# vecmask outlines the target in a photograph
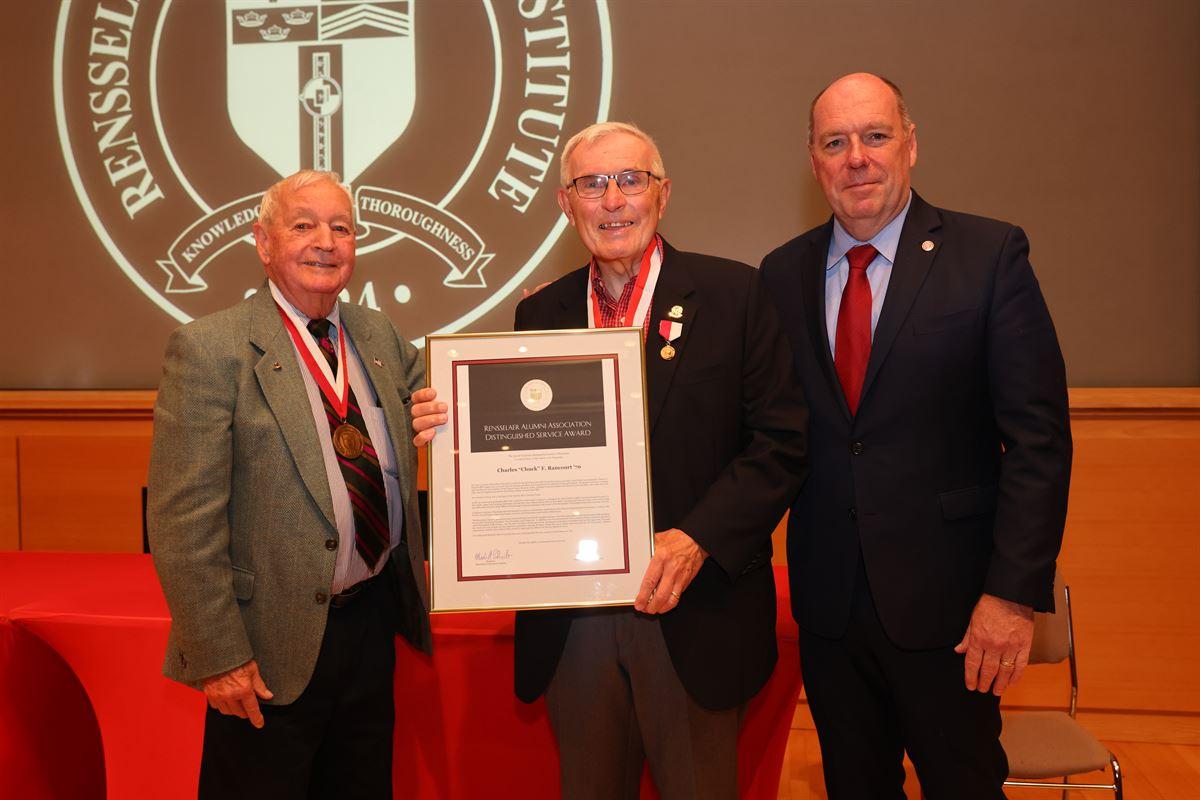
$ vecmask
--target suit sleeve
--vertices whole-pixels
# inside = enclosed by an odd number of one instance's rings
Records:
[[[513,331],[520,331],[527,330],[532,327],[527,318],[528,310],[530,306],[528,302],[529,298],[524,298],[517,306],[515,311]]]
[[[237,390],[233,376],[220,374],[208,352],[186,326],[175,331],[168,344],[163,375],[154,414],[154,430],[148,480],[148,534],[155,564],[172,617],[172,632],[186,661],[183,671],[187,679],[193,682],[237,667],[254,657],[233,590],[233,569],[229,555],[230,531],[228,515],[231,490],[233,419]]]
[[[1065,367],[1053,324],[1028,258],[1029,244],[1022,229],[1010,228],[997,263],[987,333],[988,380],[995,418],[1003,446],[994,535],[994,548],[984,588],[987,593],[1045,611],[1053,608],[1053,576],[1065,522],[1072,455]]]
[[[807,442],[808,412],[789,347],[778,322],[776,309],[756,271],[752,271],[743,314],[741,409],[744,447],[733,457],[679,527],[702,546],[731,579],[735,579],[766,549],[770,535],[807,476]]]

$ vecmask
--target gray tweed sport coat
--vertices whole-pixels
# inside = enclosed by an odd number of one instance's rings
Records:
[[[308,685],[323,638],[337,551],[325,543],[338,537],[329,483],[298,359],[266,283],[258,292],[232,308],[201,318],[176,330],[170,338],[155,413],[149,477],[148,528],[153,558],[173,618],[163,672],[170,678],[192,685],[255,658],[276,705],[293,702]],[[411,443],[410,395],[424,383],[424,361],[382,313],[343,303],[340,314],[381,407],[397,458],[405,525],[403,546],[392,553],[387,580],[395,606],[386,610],[399,632],[418,648],[429,650],[428,601],[416,490],[416,453]]]

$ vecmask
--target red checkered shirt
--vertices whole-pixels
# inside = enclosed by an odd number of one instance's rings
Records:
[[[598,328],[619,327],[629,308],[629,304],[636,284],[636,276],[629,279],[626,283],[619,298],[614,300],[606,288],[597,265],[593,260],[590,277],[593,291],[598,301],[600,316],[595,322]],[[642,326],[644,341],[647,336],[651,316],[648,312]],[[653,295],[649,300],[652,308]]]

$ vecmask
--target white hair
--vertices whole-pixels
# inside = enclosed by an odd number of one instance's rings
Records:
[[[269,226],[273,220],[283,197],[300,190],[307,186],[323,182],[333,185],[341,189],[346,195],[351,208],[352,220],[357,220],[352,191],[348,185],[341,182],[340,176],[335,172],[311,170],[301,170],[277,182],[267,189],[262,199],[259,211],[258,222],[264,226]]]
[[[563,149],[560,161],[560,182],[565,189],[575,177],[569,174],[569,162],[574,151],[580,144],[590,144],[609,135],[620,134],[632,135],[646,143],[652,151],[651,172],[659,178],[666,178],[665,166],[657,145],[652,137],[634,124],[625,122],[603,122],[590,125],[577,133],[569,139]]]

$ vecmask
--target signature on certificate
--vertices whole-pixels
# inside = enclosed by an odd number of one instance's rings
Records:
[[[511,549],[507,548],[491,548],[485,550],[475,551],[474,556],[475,563],[480,564],[507,563],[511,558]]]

